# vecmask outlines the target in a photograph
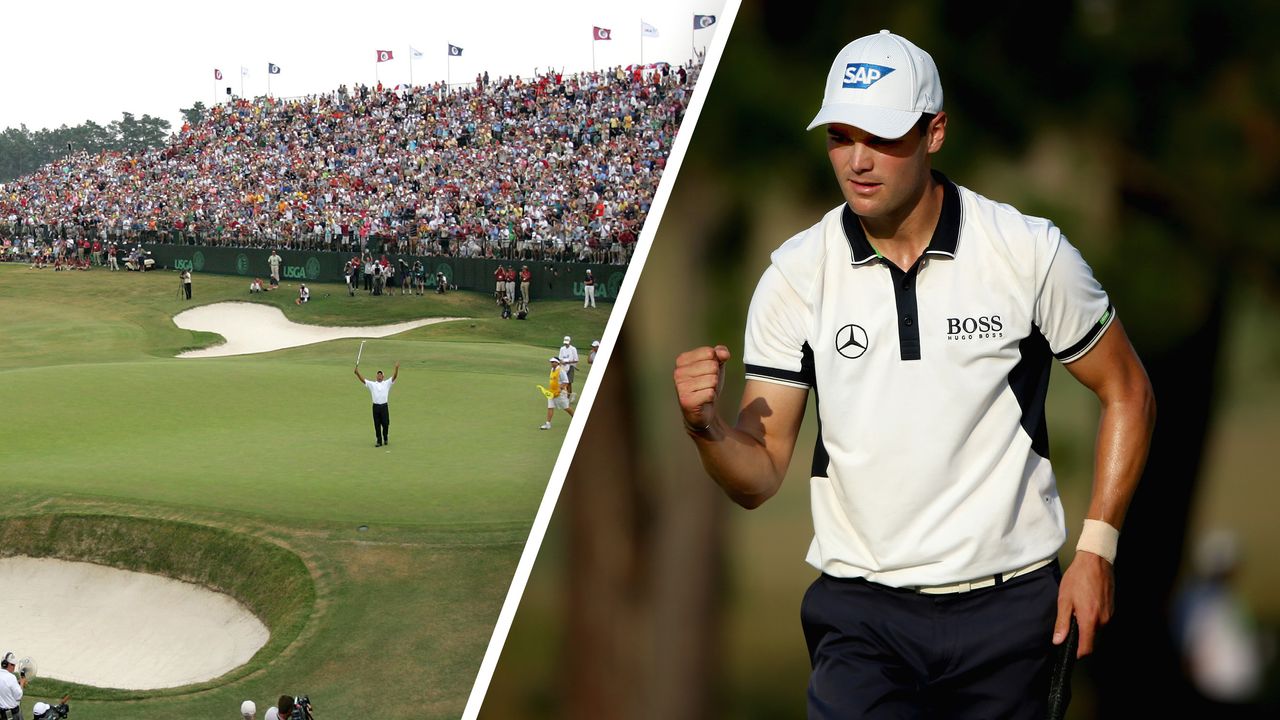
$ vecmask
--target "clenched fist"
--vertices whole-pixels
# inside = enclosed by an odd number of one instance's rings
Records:
[[[708,429],[717,418],[716,403],[723,384],[724,366],[731,356],[728,348],[722,345],[712,347],[705,346],[680,354],[676,359],[674,381],[685,424],[691,431],[701,433]]]

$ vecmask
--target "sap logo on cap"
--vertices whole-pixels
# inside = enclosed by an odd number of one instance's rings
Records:
[[[895,68],[866,63],[849,63],[846,67],[843,79],[843,88],[866,89],[883,77],[895,70]]]

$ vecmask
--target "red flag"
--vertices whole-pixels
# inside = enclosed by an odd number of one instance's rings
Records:
[[[377,62],[379,63],[389,61],[393,59],[393,52],[388,50],[377,50]]]
[[[215,80],[222,80],[223,76],[220,70],[221,69],[215,69],[214,74]]]
[[[609,29],[598,27],[593,27],[593,40],[611,40],[611,30]]]

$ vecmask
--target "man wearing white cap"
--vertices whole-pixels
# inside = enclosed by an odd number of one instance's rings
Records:
[[[1155,412],[1150,385],[1107,296],[1080,255],[1052,223],[987,200],[931,169],[931,156],[942,148],[948,129],[940,78],[930,55],[888,30],[858,39],[841,50],[828,72],[823,105],[809,128],[825,126],[827,151],[845,202],[775,251],[750,303],[743,356],[747,379],[736,424],[724,423],[716,408],[729,351],[724,345],[694,349],[678,356],[674,376],[686,428],[712,478],[739,504],[752,509],[774,495],[786,473],[811,388],[821,390],[819,435],[811,467],[811,505],[815,534],[806,560],[821,572],[804,597],[801,614],[812,665],[808,697],[810,718],[886,717],[1029,718],[1045,716],[1053,646],[1063,642],[1073,617],[1079,626],[1079,656],[1091,653],[1096,632],[1113,611],[1113,562],[1119,528],[1145,461]],[[1052,358],[1097,395],[1102,405],[1093,491],[1077,552],[1067,572],[1060,573],[1056,558],[1067,529],[1049,458],[1044,405]]]
[[[251,700],[245,700],[242,704],[240,709],[242,714],[243,720],[254,720],[256,713],[256,704]]]
[[[558,357],[552,357],[548,359],[551,366],[549,379],[546,420],[538,429],[547,430],[551,429],[554,412],[557,408],[564,410],[572,418],[573,412],[570,406],[570,397],[567,389],[568,373],[564,365]]]
[[[572,345],[570,336],[564,336],[562,345],[558,352],[558,359],[560,360],[567,372],[566,391],[572,402],[575,398],[573,391],[573,384],[576,372],[576,367],[579,361],[579,355],[576,347]]]
[[[7,652],[0,660],[0,720],[23,720],[20,705],[28,680],[25,675],[19,678],[15,677],[15,660],[13,652]]]

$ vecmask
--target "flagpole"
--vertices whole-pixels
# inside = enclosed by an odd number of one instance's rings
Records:
[[[641,28],[641,37],[640,64],[643,68],[644,62],[644,22],[642,19]]]
[[[447,54],[446,84],[446,96],[450,90],[451,80],[451,63],[453,54],[451,50]]]
[[[596,32],[593,28],[592,54],[592,63],[593,73],[597,72],[596,71],[595,46],[597,40],[596,36]]]
[[[242,65],[241,70],[240,78],[241,77],[240,83],[240,87],[241,91],[240,96],[242,99],[244,96],[244,85],[245,69]]]
[[[413,86],[413,58],[414,51],[411,45],[409,49],[410,69],[410,81],[409,85],[411,89]]]

